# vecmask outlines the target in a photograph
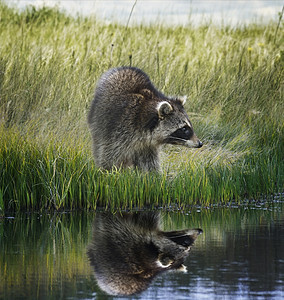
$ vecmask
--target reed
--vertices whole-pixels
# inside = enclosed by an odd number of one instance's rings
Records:
[[[122,208],[153,206],[176,206],[223,204],[283,192],[284,165],[283,126],[283,68],[284,64],[283,43],[283,24],[272,22],[268,24],[257,23],[234,28],[227,26],[217,27],[209,23],[196,28],[190,25],[170,28],[161,24],[124,26],[114,23],[107,25],[93,17],[71,17],[57,10],[44,7],[40,9],[30,8],[22,12],[10,8],[0,1],[0,213],[10,210],[79,209],[95,209],[99,207]],[[186,107],[197,134],[206,146],[197,151],[173,147],[164,147],[163,174],[141,174],[134,170],[114,170],[107,172],[97,169],[92,158],[90,137],[86,122],[86,114],[93,95],[96,81],[103,72],[111,67],[126,65],[130,63],[142,69],[148,74],[157,87],[169,95],[188,95]]]

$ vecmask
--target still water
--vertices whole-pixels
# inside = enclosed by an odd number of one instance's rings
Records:
[[[128,23],[133,24],[160,22],[164,25],[184,25],[189,24],[196,25],[205,23],[211,21],[216,24],[229,24],[233,25],[244,24],[257,21],[262,21],[267,22],[271,20],[278,20],[278,13],[282,11],[283,0],[263,0],[259,1],[229,0],[226,1],[222,0],[166,0],[168,1],[150,0],[146,1],[140,0],[110,0],[106,1],[94,0],[70,0],[66,1],[54,0],[4,0],[8,5],[17,7],[22,9],[30,5],[38,7],[47,6],[56,7],[72,15],[82,15],[87,16],[94,15],[98,18],[108,22],[112,22],[116,21],[124,25]]]
[[[284,299],[284,203],[275,203],[268,205],[232,208],[198,209],[190,211],[165,211],[110,215],[105,213],[65,213],[43,214],[21,214],[0,219],[0,299],[130,299],[222,299]],[[133,296],[121,296],[125,293],[141,291]],[[120,296],[108,296],[103,290],[116,294]],[[196,228],[195,230],[183,231],[189,228]]]

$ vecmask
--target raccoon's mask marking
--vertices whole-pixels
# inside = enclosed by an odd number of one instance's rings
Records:
[[[202,147],[203,143],[196,137],[193,130],[191,126],[187,125],[184,126],[178,129],[172,133],[171,132],[170,136],[164,141],[169,144],[179,145],[183,145],[189,147],[195,148],[199,148]]]
[[[202,234],[203,233],[202,229],[195,229],[189,230],[191,229],[185,229],[187,230],[172,231],[168,232],[164,232],[163,235],[170,239],[172,241],[184,247],[188,247],[190,250],[190,246],[192,246],[198,235]]]
[[[183,140],[190,140],[194,134],[192,128],[187,125],[185,125],[185,126],[177,130],[171,134],[169,138],[169,142],[175,144],[179,144],[180,142],[178,141]]]

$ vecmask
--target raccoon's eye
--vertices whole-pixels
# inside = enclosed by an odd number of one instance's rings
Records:
[[[182,128],[181,127],[181,131],[186,135],[189,135],[189,131],[190,133],[189,128],[190,127],[186,126]]]
[[[193,130],[188,126],[187,125],[177,130],[173,133],[170,135],[173,137],[175,137],[183,139],[187,139],[187,140],[191,138],[193,134]]]

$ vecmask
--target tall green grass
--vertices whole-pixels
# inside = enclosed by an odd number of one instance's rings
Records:
[[[93,17],[71,17],[55,9],[46,8],[29,8],[22,12],[12,9],[0,1],[0,211],[14,210],[69,209],[93,209],[99,207],[142,207],[146,205],[175,205],[182,206],[198,204],[206,205],[241,201],[245,198],[255,198],[283,191],[284,166],[283,159],[283,94],[284,40],[282,23],[254,24],[233,28],[229,26],[217,27],[209,23],[195,28],[189,25],[170,28],[159,23],[147,26],[139,25],[126,28],[116,23],[106,24]],[[95,168],[91,152],[91,140],[86,121],[86,116],[93,94],[96,82],[100,75],[109,68],[123,65],[132,65],[143,69],[159,89],[169,95],[188,95],[186,108],[198,136],[205,144],[200,150],[192,150],[175,147],[165,147],[162,174],[141,174],[133,170],[116,170],[105,172]]]

